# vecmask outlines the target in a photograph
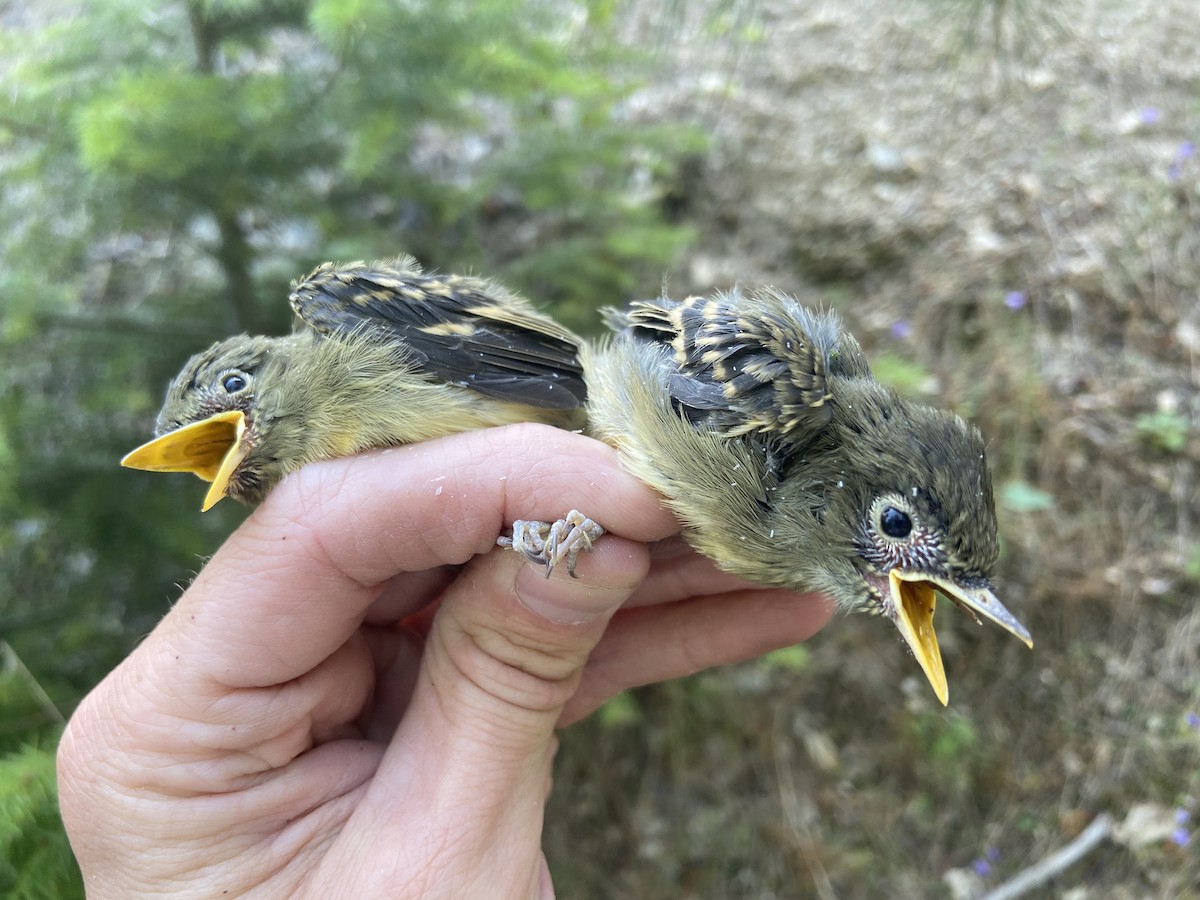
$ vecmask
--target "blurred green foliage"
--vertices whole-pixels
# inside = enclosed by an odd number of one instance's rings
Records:
[[[893,351],[885,350],[874,355],[871,361],[871,369],[877,379],[906,397],[921,399],[928,395],[931,382],[936,383],[931,373],[920,362],[909,359]]]
[[[67,900],[84,895],[78,872],[58,817],[55,786],[54,754],[49,751],[27,747],[0,759],[0,846],[5,850],[0,856],[0,895],[23,900]]]
[[[762,665],[768,670],[780,669],[794,675],[801,675],[809,668],[811,653],[807,647],[798,644],[793,646],[781,648],[770,652],[762,657]]]
[[[1185,557],[1184,572],[1187,577],[1194,582],[1200,583],[1200,543],[1193,543],[1188,549]]]
[[[1054,495],[1027,482],[1018,480],[1006,482],[1000,489],[1000,504],[1003,509],[1015,513],[1022,513],[1049,510],[1055,508],[1056,502]]]
[[[1165,410],[1139,416],[1135,423],[1135,430],[1140,440],[1149,446],[1170,454],[1180,454],[1186,447],[1189,435],[1190,425],[1188,417],[1177,412]]]
[[[549,305],[571,325],[593,327],[594,309],[654,284],[690,234],[667,220],[659,197],[670,189],[677,159],[701,145],[692,131],[642,128],[628,105],[644,61],[617,45],[609,2],[563,8],[526,0],[391,3],[387,0],[246,0],[236,3],[111,1],[56,15],[50,8],[8,14],[0,38],[0,86],[7,101],[0,120],[0,487],[0,621],[13,663],[0,679],[0,750],[10,753],[0,770],[1,877],[14,896],[39,896],[20,886],[38,872],[48,896],[69,896],[65,842],[53,832],[52,743],[63,716],[151,627],[241,514],[232,508],[199,515],[200,483],[120,471],[120,455],[147,437],[166,381],[190,353],[237,330],[274,333],[288,327],[287,283],[321,261],[414,254],[426,267],[487,273]]]

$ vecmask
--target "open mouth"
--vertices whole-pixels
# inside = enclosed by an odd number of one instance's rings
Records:
[[[893,610],[892,618],[906,643],[912,651],[943,706],[948,703],[948,685],[933,623],[937,591],[943,593],[957,605],[966,610],[981,624],[983,617],[996,623],[1031,647],[1033,643],[1029,632],[1000,602],[988,587],[970,588],[936,576],[893,569],[889,573],[888,588]]]
[[[211,483],[202,505],[202,511],[207,511],[226,495],[232,474],[247,456],[249,448],[243,439],[246,429],[246,416],[241,410],[216,413],[203,420],[183,426],[146,443],[132,451],[121,460],[121,466],[156,472],[190,472]]]

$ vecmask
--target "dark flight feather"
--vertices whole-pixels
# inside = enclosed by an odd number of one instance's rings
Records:
[[[487,397],[551,409],[577,409],[586,403],[586,388],[578,356],[579,346],[573,334],[534,310],[526,301],[485,280],[466,276],[425,274],[411,259],[403,258],[393,263],[323,265],[294,285],[289,302],[303,324],[321,334],[346,333],[374,327],[384,331],[385,338],[401,342],[421,368],[449,383],[467,387]]]
[[[749,316],[737,290],[729,294],[673,300],[634,301],[625,311],[607,311],[608,324],[636,339],[670,347],[676,369],[669,378],[668,389],[678,409],[694,424],[705,424],[729,435],[753,434],[776,443],[807,439],[831,417],[828,369],[839,335],[784,294],[764,293]]]

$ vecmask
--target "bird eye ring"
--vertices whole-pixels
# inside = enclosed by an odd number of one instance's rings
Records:
[[[234,372],[225,375],[221,380],[221,385],[226,392],[231,394],[236,393],[245,389],[248,383],[246,377],[240,373]]]
[[[875,497],[864,523],[865,528],[876,536],[876,540],[884,542],[907,541],[917,528],[918,517],[904,497],[895,492]]]
[[[881,511],[879,519],[881,531],[884,535],[896,539],[906,538],[912,532],[912,521],[909,515],[893,506],[887,506]]]

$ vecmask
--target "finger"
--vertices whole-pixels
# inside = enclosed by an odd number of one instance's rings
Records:
[[[836,608],[831,601],[819,594],[800,595],[779,590],[752,589],[665,605],[623,609],[614,617],[604,635],[591,654],[578,689],[564,709],[559,728],[588,715],[609,698],[632,687],[687,675],[707,668],[754,658],[767,652],[807,640],[828,622]]]
[[[173,611],[166,633],[182,648],[180,678],[216,679],[229,687],[253,687],[282,683],[310,669],[347,639],[381,592],[381,584],[399,575],[462,562],[491,549],[498,534],[515,518],[556,518],[572,507],[585,509],[611,532],[640,540],[658,539],[678,527],[648,490],[620,469],[612,449],[582,436],[540,426],[518,426],[459,435],[403,448],[312,465],[285,481],[222,547]],[[390,595],[393,615],[414,610],[429,600],[427,590],[415,590],[408,611]]]
[[[526,565],[518,556],[498,551],[473,561],[444,596],[426,643],[416,690],[410,705],[411,729],[420,735],[429,729],[456,728],[470,733],[455,737],[455,745],[467,748],[478,742],[478,752],[494,762],[508,744],[517,744],[512,756],[518,764],[531,743],[551,739],[558,713],[574,691],[589,653],[602,636],[607,623],[648,569],[648,557],[644,545],[617,538],[599,543],[593,553],[580,559],[577,579],[564,574],[546,578],[539,567]]]
[[[408,627],[366,628],[364,636],[371,649],[375,668],[374,691],[370,704],[358,722],[365,738],[385,744],[392,738],[405,712],[417,682],[420,657],[425,642],[423,636]]]
[[[369,696],[372,682],[370,654],[365,642],[356,634],[310,670],[268,692],[257,689],[226,689],[214,685],[181,684],[174,679],[181,660],[151,638],[83,700],[68,726],[68,734],[85,727],[90,734],[78,746],[91,748],[86,765],[108,770],[104,779],[115,783],[123,779],[147,792],[152,787],[174,796],[221,793],[246,787],[267,770],[280,767],[324,741],[358,735],[355,722]],[[129,756],[130,748],[137,749],[136,759]]]
[[[643,544],[615,538],[599,542],[594,552],[580,559],[578,579],[559,572],[549,579],[514,554],[499,550],[472,561],[445,594],[430,632],[412,700],[362,805],[334,852],[355,860],[375,847],[413,846],[425,853],[424,866],[435,872],[444,865],[470,866],[470,860],[479,860],[479,871],[457,869],[455,894],[484,897],[499,884],[514,884],[536,868],[539,842],[528,837],[539,835],[557,718],[575,689],[589,653],[603,633],[606,623],[646,572],[650,560]],[[429,846],[424,836],[454,834],[453,846]]]
[[[701,555],[691,548],[680,538],[670,538],[655,544],[650,548],[652,561],[651,571],[626,602],[626,608],[671,603],[688,598],[728,593],[741,590],[753,590],[759,587],[735,575],[723,571],[710,559]]]
[[[381,586],[379,594],[365,613],[364,622],[374,625],[386,625],[404,620],[414,615],[414,609],[422,610],[435,601],[459,573],[461,566],[444,566],[419,572],[407,573],[387,581]]]

